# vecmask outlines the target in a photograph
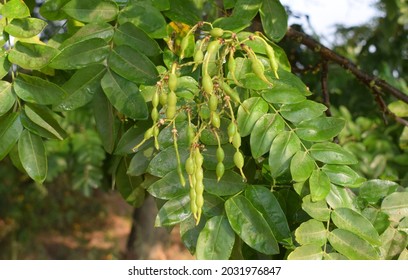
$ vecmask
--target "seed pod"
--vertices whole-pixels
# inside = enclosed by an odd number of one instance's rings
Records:
[[[218,113],[216,112],[212,112],[211,117],[211,123],[214,127],[219,128],[220,126],[220,118]]]
[[[181,165],[178,165],[177,167],[177,171],[179,176],[180,184],[184,187],[186,184],[184,176],[182,170]]]
[[[198,209],[202,208],[202,207],[204,203],[203,194],[204,193],[199,191],[204,189],[204,187],[202,183],[198,183],[195,189],[196,193],[196,204]]]
[[[153,133],[154,127],[152,127],[147,130],[146,131],[144,134],[144,140],[147,140],[151,138],[152,136],[153,138]]]
[[[188,143],[190,146],[193,142],[195,137],[195,132],[193,127],[191,126],[193,125],[189,125],[187,129],[188,129],[187,131]]]
[[[195,190],[194,188],[190,188],[190,194],[189,192],[190,200],[190,209],[193,214],[194,217],[197,218],[197,213],[198,209],[196,203],[196,195]]]
[[[219,181],[222,177],[223,176],[225,171],[225,167],[223,163],[224,162],[218,162],[216,168],[217,181]]]
[[[269,59],[269,61],[272,71],[273,71],[276,78],[279,79],[279,76],[277,72],[279,66],[275,56],[275,52],[273,48],[273,47],[269,46],[271,45],[265,44],[266,53]]]
[[[228,84],[224,82],[221,82],[219,83],[225,94],[230,97],[233,101],[237,103],[241,103],[239,94],[238,93],[238,92],[231,88]]]
[[[223,36],[224,32],[224,30],[220,28],[214,28],[210,31],[210,35],[215,38],[218,38]]]
[[[241,146],[241,137],[239,133],[238,132],[234,134],[232,141],[233,146],[237,149]]]
[[[169,90],[174,92],[175,90],[176,92],[177,86],[177,75],[174,73],[170,73],[169,76],[168,80],[168,84]]]
[[[207,51],[210,56],[213,54],[217,52],[220,47],[220,45],[221,45],[219,40],[214,40],[209,43],[207,47]]]
[[[228,126],[227,131],[229,138],[229,140],[230,144],[233,140],[234,135],[237,133],[237,127],[235,123],[236,122],[231,122]]]
[[[211,114],[211,113],[207,105],[203,105],[202,107],[201,105],[199,112],[199,116],[204,120],[208,120],[210,118]]]
[[[154,123],[158,120],[159,116],[159,113],[156,107],[153,107],[151,114],[151,117]]]
[[[180,59],[182,60],[184,58],[185,52],[188,47],[189,43],[189,36],[185,36],[181,41],[180,46]]]
[[[201,153],[200,153],[198,148],[196,148],[196,151],[194,152],[194,156],[195,166],[196,164],[197,168],[200,168],[202,166],[204,158],[203,157]]]
[[[193,175],[195,170],[194,161],[192,157],[190,155],[189,159],[188,157],[185,163],[185,169],[188,175]]]
[[[216,157],[218,162],[222,162],[224,159],[225,158],[225,154],[223,148],[220,146],[219,146],[216,151]]]
[[[212,95],[213,93],[213,83],[211,78],[208,74],[204,74],[202,78],[202,85],[205,93],[209,94],[207,95]]]
[[[257,59],[255,55],[251,58],[251,60],[252,70],[258,78],[259,78],[265,82],[269,84],[271,84],[271,83],[266,77],[264,73],[264,67],[262,63]]]
[[[165,106],[167,103],[168,96],[167,93],[163,92],[161,92],[159,96],[159,101],[162,106]]]
[[[218,99],[216,95],[214,94],[212,94],[209,99],[209,105],[210,111],[214,112],[215,111],[217,110],[218,104]]]
[[[166,110],[166,117],[169,119],[173,119],[175,117],[176,113],[176,107],[174,106],[168,106]]]
[[[176,106],[177,102],[177,95],[173,92],[175,91],[170,91],[169,95],[168,93],[167,104],[169,106]]]
[[[201,64],[204,58],[204,54],[202,50],[200,49],[198,49],[194,55],[194,62],[197,66],[200,62]]]
[[[238,149],[235,153],[233,158],[235,166],[239,169],[242,169],[244,165],[244,159],[242,154]]]
[[[160,131],[158,126],[156,125],[154,125],[153,128],[153,136],[156,137],[158,136]]]
[[[152,104],[153,108],[156,108],[158,106],[159,102],[159,94],[157,91],[153,94],[152,99]]]

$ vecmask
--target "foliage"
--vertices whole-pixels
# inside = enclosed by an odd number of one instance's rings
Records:
[[[192,254],[204,259],[280,258],[297,259],[391,259],[406,257],[408,212],[406,187],[385,179],[372,179],[357,158],[369,161],[352,145],[342,140],[358,126],[342,111],[335,116],[324,115],[327,107],[314,100],[314,95],[298,76],[291,72],[291,65],[283,49],[276,44],[286,35],[287,15],[279,1],[255,0],[222,1],[228,16],[219,17],[216,1],[91,0],[87,1],[67,0],[45,1],[39,13],[49,21],[65,21],[60,30],[46,42],[40,41],[38,36],[48,23],[44,20],[30,17],[30,10],[23,1],[9,0],[0,9],[4,42],[0,86],[0,158],[10,157],[15,165],[40,185],[46,180],[50,162],[60,153],[74,157],[74,176],[80,179],[73,185],[84,190],[99,184],[105,151],[108,155],[113,182],[126,201],[136,207],[143,204],[146,191],[162,202],[156,221],[156,226],[172,227],[179,224],[183,241]],[[259,12],[264,31],[252,33],[246,30]],[[78,133],[72,130],[72,117],[92,123]],[[55,176],[59,171],[51,164],[50,171]],[[202,21],[203,9],[208,18]],[[371,149],[369,141],[363,148]],[[46,152],[54,154],[47,159]],[[333,139],[340,139],[341,146]]]

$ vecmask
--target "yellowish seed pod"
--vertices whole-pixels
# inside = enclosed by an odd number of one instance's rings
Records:
[[[168,80],[168,84],[169,90],[174,92],[175,90],[176,92],[177,87],[178,79],[176,74],[174,73],[170,73],[169,76]]]
[[[212,112],[211,115],[211,124],[216,128],[220,128],[221,121],[220,118],[219,114],[216,112]]]
[[[208,94],[208,95],[212,95],[213,93],[213,83],[212,79],[208,74],[204,74],[202,78],[202,86],[204,90],[204,92]]]

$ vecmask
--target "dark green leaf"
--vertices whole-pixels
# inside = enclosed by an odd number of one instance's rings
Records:
[[[406,247],[408,243],[408,234],[404,232],[398,230],[391,227],[389,227],[381,236],[381,245],[380,249],[384,259],[390,260],[391,259],[400,254]]]
[[[379,260],[379,255],[375,248],[366,241],[362,239],[353,233],[349,231],[341,229],[336,229],[329,233],[328,238],[330,243],[334,249],[338,252],[342,254],[351,260]]]
[[[283,117],[288,120],[294,123],[299,123],[303,121],[310,120],[318,117],[322,115],[324,111],[326,111],[327,107],[320,103],[310,100],[304,100],[303,102],[292,104],[285,104],[280,108],[280,112]]]
[[[59,47],[59,49],[63,49],[71,45],[91,39],[97,38],[105,40],[107,43],[113,38],[115,31],[112,25],[106,23],[100,22],[92,23],[85,25],[79,29],[76,33],[63,42]]]
[[[330,191],[330,180],[326,173],[321,171],[320,169],[314,169],[309,179],[309,183],[311,196],[312,201],[317,201],[324,200]]]
[[[165,12],[166,17],[170,18],[173,21],[178,22],[182,22],[190,25],[194,25],[201,20],[202,15],[202,11],[197,5],[194,1],[172,0],[170,2],[170,10]]]
[[[399,222],[402,218],[407,217],[408,217],[408,192],[396,192],[391,194],[384,198],[381,205],[381,210],[390,216],[390,220],[394,222]]]
[[[34,123],[40,127],[46,130],[60,140],[62,140],[68,135],[65,131],[60,125],[56,119],[52,111],[46,107],[33,104],[25,104],[25,113],[28,118]]]
[[[21,123],[20,118],[18,113],[12,113],[1,118],[0,119],[0,160],[3,160],[6,155],[10,152],[13,147],[17,142],[23,130],[23,127]]]
[[[198,238],[196,251],[197,259],[206,260],[228,260],[231,254],[232,250],[235,240],[235,235],[233,230],[228,222],[228,219],[224,216],[215,216],[208,220],[205,226],[201,232]]]
[[[199,224],[197,225],[196,226],[196,221],[192,215],[180,223],[180,233],[181,239],[184,245],[189,251],[192,255],[195,254],[197,241],[200,233],[204,227],[205,223],[205,219],[202,217]]]
[[[357,235],[370,243],[374,245],[379,245],[381,244],[378,233],[374,227],[369,220],[368,220],[363,216],[359,213],[348,208],[337,208],[332,211],[331,218],[333,222],[337,227],[342,229],[347,230]]]
[[[32,103],[35,103],[43,105],[51,105],[56,104],[62,101],[67,95],[67,93],[57,85],[41,78],[20,73],[18,77],[15,79],[13,88],[18,97],[25,101]]]
[[[262,6],[260,10],[261,20],[264,31],[267,36],[271,39],[275,41],[279,41],[283,38],[286,33],[288,25],[287,20],[288,22],[288,16],[286,13],[285,9],[279,0],[263,0]]]
[[[211,193],[204,192],[204,199],[205,203],[204,203],[202,211],[206,217],[211,217],[223,215],[225,211],[224,208],[224,200],[218,196],[210,194]]]
[[[190,207],[190,198],[188,194],[172,199],[166,202],[160,209],[156,217],[155,224],[156,227],[161,226],[172,226],[177,224],[183,221],[188,218],[191,214]]]
[[[127,173],[128,174],[132,176],[138,176],[142,175],[147,172],[146,171],[151,160],[154,156],[154,148],[152,147],[146,147],[146,149],[140,150],[135,154],[130,162]]]
[[[324,163],[333,164],[355,164],[358,162],[355,156],[351,153],[345,150],[339,145],[334,143],[327,142],[325,143],[317,143],[312,146],[309,150],[310,150],[311,155],[314,159]]]
[[[268,112],[269,107],[267,103],[261,98],[257,97],[246,99],[238,109],[237,118],[238,129],[241,137],[244,137],[250,134],[255,124],[261,116]]]
[[[320,246],[320,247],[326,244],[327,236],[327,230],[325,226],[322,222],[312,219],[303,223],[296,229],[295,234],[296,240],[299,244],[303,245],[310,244],[315,244]]]
[[[34,18],[25,18],[21,19],[15,19],[10,22],[4,29],[4,30],[12,36],[19,38],[29,38],[39,34],[46,26],[47,24],[46,22],[40,19]]]
[[[140,177],[129,176],[127,173],[128,165],[128,160],[125,158],[123,158],[118,167],[116,171],[115,178],[116,187],[120,193],[127,203],[134,207],[139,207],[143,204],[145,196],[145,190],[142,186],[142,178]]]
[[[270,103],[281,104],[291,104],[300,103],[306,100],[306,98],[302,92],[297,88],[289,84],[285,84],[281,83],[283,84],[274,84],[271,89],[263,90],[261,93],[263,98]]]
[[[125,132],[119,141],[116,148],[114,152],[115,155],[124,155],[128,154],[133,153],[133,148],[143,140],[144,134],[147,129],[151,127],[151,123],[143,122],[138,122],[138,124],[137,125],[130,128]],[[146,143],[141,147],[146,147],[148,143]]]
[[[54,57],[49,66],[56,69],[77,69],[86,67],[94,64],[98,64],[104,61],[107,57],[109,53],[109,47],[106,41],[100,38],[92,38],[87,40],[81,41],[65,47],[58,55]]]
[[[275,139],[276,135],[284,130],[285,124],[281,117],[277,114],[266,114],[256,121],[256,122],[251,133],[250,140],[251,151],[254,158],[258,158],[269,151],[273,140]]]
[[[297,127],[296,132],[299,137],[304,140],[317,142],[329,140],[339,134],[345,125],[345,121],[343,119],[332,117],[320,117],[314,119],[301,122]]]
[[[116,31],[113,39],[114,39],[115,44],[120,45],[126,45],[131,47],[135,49],[141,53],[147,56],[156,56],[160,54],[161,50],[157,42],[149,37],[144,31],[136,26],[130,22],[127,22],[119,26],[120,27]]]
[[[22,123],[23,127],[31,132],[44,138],[51,139],[56,139],[60,140],[56,136],[47,130],[35,123],[29,118],[25,112],[26,111],[22,111],[20,115],[21,125]]]
[[[181,196],[188,195],[190,187],[188,181],[186,181],[186,186],[183,187],[180,182],[179,176],[177,170],[173,170],[167,174],[162,178],[154,183],[148,188],[148,192],[154,197],[166,200],[173,199]]]
[[[47,0],[40,8],[40,14],[45,18],[49,20],[61,20],[66,18],[66,14],[63,12],[62,8],[66,3],[70,1],[71,0]]]
[[[64,12],[73,18],[79,21],[86,22],[98,22],[100,21],[105,22],[109,22],[114,20],[118,14],[119,10],[117,5],[114,1],[106,0],[89,0],[85,1],[81,0],[71,0],[62,8]]]
[[[347,166],[343,165],[333,165],[325,164],[322,169],[327,176],[329,177],[331,182],[335,184],[347,187],[358,187],[361,183],[365,181],[365,178],[359,176],[354,170]]]
[[[25,170],[30,177],[35,181],[39,183],[43,183],[46,178],[47,174],[47,158],[45,148],[43,141],[41,137],[28,131],[29,130],[24,130],[21,134],[20,138],[18,142],[18,148],[20,160]]]
[[[359,197],[363,198],[369,202],[374,204],[376,203],[381,199],[394,192],[396,192],[399,186],[397,183],[390,181],[384,180],[374,179],[365,182],[360,186],[359,191]]]
[[[269,158],[269,165],[272,177],[277,177],[285,172],[289,167],[291,159],[296,152],[300,150],[300,141],[296,134],[291,131],[283,131],[277,135],[273,141],[270,149]]]
[[[9,61],[20,66],[21,67],[27,69],[32,69],[37,70],[43,68],[48,65],[51,60],[59,53],[58,50],[48,46],[40,44],[35,44],[25,43],[18,41],[15,45],[11,50],[8,56]]]
[[[161,150],[163,150],[169,147],[174,145],[173,136],[173,132],[172,134],[173,127],[169,125],[169,126],[164,127],[160,132],[158,138],[159,145]],[[183,121],[184,122],[178,122],[175,124],[177,131],[178,136],[177,137],[177,141],[178,145],[183,145],[188,147],[189,143],[187,132],[188,128],[188,123]]]
[[[324,222],[329,220],[330,218],[330,210],[324,200],[316,201],[318,202],[313,202],[310,195],[306,195],[302,200],[302,209],[313,218],[319,221],[323,221]]]
[[[264,187],[258,186],[251,186],[246,188],[245,195],[251,203],[263,216],[270,227],[272,231],[278,242],[289,246],[293,244],[291,233],[285,214],[282,209],[278,201],[275,197],[271,191]]]
[[[234,231],[242,238],[242,240],[252,248],[264,254],[270,255],[279,253],[279,249],[278,244],[272,231],[268,224],[261,213],[257,211],[255,207],[243,195],[239,195],[230,198],[226,201],[225,206],[226,211],[229,222]]]
[[[15,18],[22,18],[29,17],[30,15],[30,10],[22,0],[10,0],[5,3],[2,7],[0,12],[1,12],[2,17],[5,17],[10,19]]]
[[[8,82],[4,81],[0,81],[0,116],[4,115],[6,113],[11,109],[14,104],[16,100],[13,94],[12,89],[12,84]]]
[[[175,150],[174,146],[171,146],[166,149],[158,153],[151,161],[148,167],[147,172],[157,177],[163,177],[171,171],[175,170],[177,167],[177,159]],[[188,147],[184,146],[179,146],[178,148],[180,156],[181,163],[184,164],[189,155],[189,151]]]
[[[242,181],[242,177],[238,174],[230,170],[226,170],[222,178],[217,182],[217,177],[214,171],[206,171],[204,174],[204,178],[203,182],[205,187],[205,190],[210,193],[219,196],[224,196],[233,195],[243,190],[245,186],[244,182]]]
[[[307,180],[311,175],[316,165],[315,161],[309,156],[309,154],[303,151],[300,150],[296,152],[296,153],[293,157],[290,164],[290,170],[292,177],[293,180],[297,182],[303,182]]]
[[[288,255],[288,260],[321,260],[323,257],[323,251],[320,245],[314,244],[307,244],[309,245],[305,245],[298,247],[292,252]]]
[[[127,79],[135,83],[140,84],[140,83],[147,84],[153,84],[157,81],[158,77],[158,72],[155,66],[146,56],[131,48],[127,46],[123,45],[124,46],[118,46],[113,49],[108,59],[108,64],[111,69],[118,74]]]

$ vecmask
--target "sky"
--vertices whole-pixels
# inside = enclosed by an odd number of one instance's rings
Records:
[[[281,0],[282,5],[289,6],[293,14],[301,16],[301,19],[297,19],[292,17],[289,18],[289,24],[302,22],[305,27],[305,15],[308,15],[311,25],[318,35],[322,35],[329,41],[335,30],[335,24],[341,24],[348,26],[358,25],[367,22],[371,18],[379,15],[379,11],[374,7],[375,0],[306,0]]]

